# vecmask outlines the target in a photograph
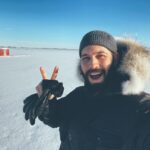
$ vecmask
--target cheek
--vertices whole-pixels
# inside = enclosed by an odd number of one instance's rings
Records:
[[[101,62],[101,67],[106,70],[108,70],[110,67],[112,63],[112,58],[111,60],[105,61],[102,63]]]
[[[86,65],[81,63],[80,67],[82,72],[85,74],[88,70],[88,65]]]

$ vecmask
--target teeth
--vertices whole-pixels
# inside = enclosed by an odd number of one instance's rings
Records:
[[[98,72],[93,72],[89,75],[100,75],[100,73]]]

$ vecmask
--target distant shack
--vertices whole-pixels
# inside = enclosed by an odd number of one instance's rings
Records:
[[[9,56],[10,55],[10,51],[9,48],[0,48],[0,56]]]

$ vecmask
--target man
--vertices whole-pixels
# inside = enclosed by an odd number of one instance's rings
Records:
[[[102,31],[92,31],[83,36],[80,44],[79,51],[80,60],[79,65],[79,70],[84,82],[84,86],[78,87],[66,96],[57,100],[57,97],[61,96],[63,92],[63,85],[56,80],[54,80],[58,72],[58,68],[55,67],[51,80],[47,79],[45,70],[41,67],[41,71],[43,78],[43,80],[39,86],[37,86],[38,95],[34,94],[28,97],[24,101],[24,106],[23,110],[25,113],[25,117],[33,125],[37,116],[42,121],[46,124],[54,128],[59,126],[61,142],[60,150],[150,150],[150,97],[148,93],[143,92],[144,85],[148,80],[150,76],[150,72],[149,68],[150,64],[150,53],[142,46],[130,41],[116,41],[109,33]]]

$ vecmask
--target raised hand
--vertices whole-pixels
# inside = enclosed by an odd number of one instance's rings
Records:
[[[41,83],[36,87],[36,89],[40,89],[39,91],[42,93],[37,94],[41,96],[42,95],[44,95],[45,98],[45,94],[47,95],[47,99],[50,100],[54,98],[55,97],[60,97],[62,94],[64,89],[62,83],[60,83],[56,80],[55,80],[58,74],[58,70],[59,70],[57,66],[56,65],[50,78],[51,79],[47,79],[47,75],[45,69],[42,67],[40,67],[40,71],[43,79]],[[49,94],[46,93],[49,92]]]
[[[55,80],[57,76],[59,68],[56,66],[55,67],[52,74],[50,78],[51,80]],[[42,67],[40,67],[40,71],[43,79],[48,79],[47,76],[45,69]]]
[[[62,95],[64,89],[62,83],[60,83],[56,80],[55,80],[57,76],[58,72],[58,67],[56,66],[53,71],[52,75],[51,75],[50,79],[47,79],[47,75],[45,69],[42,67],[40,67],[40,71],[43,79],[41,83],[36,87],[37,93],[31,95],[27,97],[24,101],[23,111],[25,114],[25,119],[30,121],[30,124],[33,125],[35,124],[35,120],[38,114],[42,114],[46,108],[45,109],[46,104],[47,106],[48,100],[54,99],[54,97],[58,97]]]
[[[40,71],[43,79],[41,83],[38,85],[42,87],[41,88],[42,93],[40,97],[39,98],[39,103],[37,105],[41,104],[40,105],[40,107],[38,109],[37,115],[40,120],[43,121],[43,118],[47,117],[47,115],[49,111],[49,102],[47,101],[52,100],[56,100],[56,98],[61,96],[63,93],[64,88],[62,83],[58,82],[59,81],[55,80],[57,76],[58,72],[58,68],[57,65],[54,69],[50,79],[51,80],[47,79],[47,75],[45,69],[42,67],[40,67]]]
[[[55,67],[52,74],[50,78],[50,80],[55,80],[58,74],[58,71],[59,69],[56,65]],[[39,97],[42,95],[43,91],[42,87],[41,82],[36,86],[36,90],[37,92]],[[48,80],[46,72],[44,68],[42,67],[40,67],[40,72],[43,80]],[[49,99],[53,98],[53,96],[52,94],[49,98]]]

